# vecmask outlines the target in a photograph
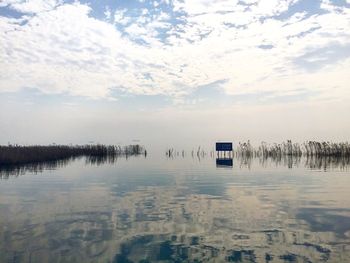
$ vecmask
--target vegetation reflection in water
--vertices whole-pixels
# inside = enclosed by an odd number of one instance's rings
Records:
[[[217,169],[213,158],[205,157],[201,159],[186,157],[155,159],[151,157],[142,157],[111,159],[77,159],[73,162],[59,164],[59,169],[47,171],[43,169],[40,176],[28,173],[18,179],[11,177],[0,182],[0,262],[224,262],[345,262],[350,256],[350,217],[348,160],[329,158],[281,158],[234,158],[233,169]]]

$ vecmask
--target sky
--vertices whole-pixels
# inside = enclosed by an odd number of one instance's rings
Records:
[[[68,143],[127,143],[139,141],[149,144],[194,144],[209,143],[219,140],[244,140],[277,142],[288,139],[299,141],[310,140],[349,140],[350,82],[350,0],[158,0],[152,1],[134,0],[0,0],[0,144],[15,143],[27,144]]]

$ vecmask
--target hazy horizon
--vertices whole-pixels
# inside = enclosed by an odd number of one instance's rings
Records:
[[[0,143],[37,144],[63,143],[83,144],[91,142],[114,144],[127,144],[137,140],[146,145],[166,146],[209,145],[217,140],[251,141],[257,145],[260,141],[279,142],[289,139],[300,142],[307,140],[349,141],[350,84],[350,0],[336,1],[279,0],[269,1],[246,0],[242,1],[186,0],[130,1],[2,0],[0,6]]]

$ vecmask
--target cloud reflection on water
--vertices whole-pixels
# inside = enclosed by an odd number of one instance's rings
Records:
[[[198,162],[184,158],[159,161],[144,159],[119,159],[118,164],[95,161],[101,166],[86,166],[86,160],[71,163],[49,175],[43,170],[42,178],[36,179],[35,175],[27,174],[19,180],[5,180],[0,185],[0,247],[3,252],[0,261],[31,262],[201,262],[328,262],[345,261],[350,255],[349,236],[350,209],[347,201],[350,196],[347,187],[349,182],[348,173],[335,174],[329,171],[321,175],[303,167],[305,160],[293,161],[293,169],[289,169],[288,161],[265,160],[262,167],[256,165],[264,160],[235,160],[233,170],[216,169],[215,160],[207,157]],[[342,161],[335,164],[328,159],[317,163],[316,167],[323,167],[331,162],[330,168],[341,168]],[[81,170],[81,177],[76,178],[71,175]],[[144,164],[153,161],[151,167]],[[241,167],[237,165],[241,161],[245,164]],[[245,168],[250,161],[250,169]]]

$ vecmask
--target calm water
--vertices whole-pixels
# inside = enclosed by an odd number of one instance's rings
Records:
[[[20,176],[2,174],[0,181],[0,262],[226,262],[350,262],[350,168],[342,162],[299,160],[282,160],[278,161],[253,159],[243,160],[234,159],[232,168],[217,167],[215,159],[208,157],[200,159],[191,157],[168,159],[164,155],[141,157],[118,159],[116,163],[87,164],[85,159],[76,160],[52,170],[44,170],[40,173],[24,172]]]

